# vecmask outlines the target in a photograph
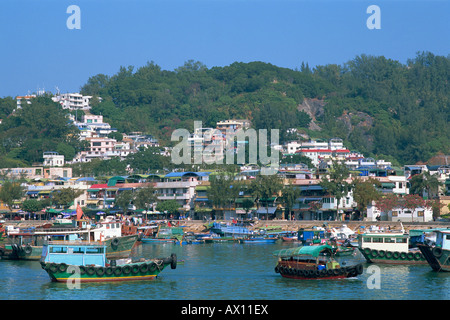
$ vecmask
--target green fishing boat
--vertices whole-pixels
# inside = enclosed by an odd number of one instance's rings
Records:
[[[369,263],[388,264],[426,264],[427,262],[423,254],[417,249],[409,249],[409,235],[401,233],[367,233],[358,235],[358,249]]]
[[[434,271],[439,272],[450,272],[450,229],[445,231],[436,231],[436,245],[432,246],[424,244],[419,244],[418,246],[420,250],[425,257],[427,262]]]

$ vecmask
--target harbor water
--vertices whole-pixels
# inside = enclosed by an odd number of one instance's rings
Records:
[[[338,280],[297,280],[287,279],[274,272],[277,258],[271,254],[276,250],[295,246],[279,241],[273,244],[262,244],[217,243],[184,245],[164,244],[140,244],[133,249],[133,255],[137,257],[166,257],[175,252],[178,258],[177,269],[166,268],[154,281],[134,281],[111,283],[83,283],[77,288],[68,287],[65,283],[51,282],[49,277],[37,261],[0,261],[0,300],[256,300],[446,300],[450,299],[450,274],[433,272],[428,265],[378,265],[368,268],[372,264],[364,264],[364,272],[357,277]],[[358,255],[352,258],[358,260],[363,258]]]

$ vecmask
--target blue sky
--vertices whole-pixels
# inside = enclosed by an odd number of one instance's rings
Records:
[[[450,0],[394,0],[220,0],[1,0],[0,6],[0,97],[22,95],[35,91],[39,88],[54,92],[57,85],[62,92],[77,92],[89,77],[101,73],[113,76],[121,66],[142,66],[152,60],[163,69],[172,70],[190,59],[202,62],[208,67],[229,65],[234,62],[264,61],[282,67],[297,69],[303,61],[311,65],[342,64],[361,54],[383,56],[405,63],[408,58],[414,58],[417,51],[429,51],[437,55],[447,56],[450,52]],[[378,5],[381,11],[381,30],[369,30],[365,24],[370,15],[365,11],[369,5]],[[66,11],[69,5],[78,5],[81,11],[81,30],[69,30],[65,23],[70,16]]]

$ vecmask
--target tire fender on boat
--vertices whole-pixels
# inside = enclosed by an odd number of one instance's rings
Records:
[[[176,269],[177,263],[177,257],[175,253],[172,253],[170,257],[171,257],[171,269]]]
[[[139,269],[141,273],[145,273],[148,272],[149,269],[148,264],[145,263],[141,265]]]
[[[440,258],[442,256],[443,252],[441,248],[439,247],[434,247],[432,250],[433,255],[437,258]]]
[[[363,272],[363,265],[361,264],[359,264],[355,267],[357,274],[362,274]]]
[[[28,244],[27,244],[24,249],[24,252],[27,254],[31,254],[32,252],[32,247]]]
[[[114,275],[116,276],[120,276],[122,273],[122,267],[118,266],[114,267]]]
[[[68,268],[67,264],[63,263],[61,263],[60,265],[59,263],[58,270],[61,272],[65,272],[67,269]]]
[[[103,267],[100,267],[96,268],[96,275],[99,276],[103,276],[105,273],[105,268]]]
[[[112,249],[117,249],[118,246],[120,242],[118,238],[114,237],[111,241],[111,246],[114,248]]]

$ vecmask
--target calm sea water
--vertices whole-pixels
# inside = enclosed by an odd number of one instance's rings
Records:
[[[51,282],[46,272],[41,269],[39,262],[13,261],[0,261],[0,300],[185,300],[362,300],[450,300],[450,273],[434,273],[429,266],[380,266],[380,289],[370,289],[367,284],[373,274],[367,272],[367,263],[363,274],[357,277],[341,280],[299,280],[285,279],[273,271],[277,259],[272,255],[272,251],[293,246],[282,242],[273,244],[249,244],[227,243],[192,245],[152,244],[142,244],[134,249],[133,254],[138,257],[165,257],[175,252],[179,260],[184,260],[184,264],[179,264],[175,270],[166,268],[155,281],[135,281],[116,283],[103,283],[81,284],[81,289],[69,289],[65,284]]]

